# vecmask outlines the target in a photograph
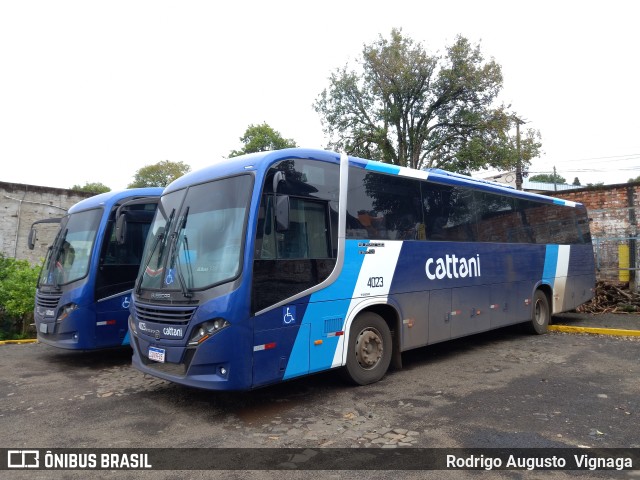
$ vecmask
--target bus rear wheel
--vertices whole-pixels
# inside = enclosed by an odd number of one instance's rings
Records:
[[[531,332],[539,335],[547,333],[551,315],[550,310],[549,302],[547,297],[543,291],[537,290],[535,293],[530,326]]]
[[[377,382],[384,376],[388,369],[392,355],[392,338],[388,325],[381,316],[372,312],[365,312],[358,315],[351,326],[349,338],[345,372],[348,379],[358,385],[365,385]]]

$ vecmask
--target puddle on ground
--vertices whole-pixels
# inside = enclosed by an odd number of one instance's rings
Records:
[[[263,403],[243,407],[233,412],[238,418],[242,422],[247,425],[259,425],[269,423],[274,419],[284,416],[298,405],[299,401],[294,401],[287,399],[280,399],[272,402]]]

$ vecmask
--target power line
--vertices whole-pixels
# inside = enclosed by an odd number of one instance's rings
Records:
[[[605,160],[612,159],[620,159],[611,161],[621,161],[632,160],[640,157],[640,153],[632,153],[634,154],[621,155],[609,156],[597,157],[577,159],[564,160],[564,162],[579,161]]]

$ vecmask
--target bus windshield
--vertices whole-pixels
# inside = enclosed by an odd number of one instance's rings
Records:
[[[58,235],[48,253],[39,279],[38,286],[50,285],[57,286],[70,283],[80,279],[87,275],[92,250],[103,211],[101,208],[71,214],[62,220]]]
[[[140,288],[181,290],[188,297],[191,291],[205,288],[232,280],[240,274],[242,254],[242,242],[253,180],[251,175],[241,175],[189,187],[186,193],[182,190],[163,196],[147,242],[146,261],[142,273]]]

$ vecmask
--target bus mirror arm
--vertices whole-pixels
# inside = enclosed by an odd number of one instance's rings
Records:
[[[61,223],[62,217],[56,217],[54,218],[49,218],[33,222],[27,240],[29,249],[32,250],[35,248],[35,243],[37,239],[37,229],[34,227],[38,224],[53,223]]]
[[[275,206],[275,216],[276,232],[284,232],[289,230],[289,222],[290,204],[288,195],[276,195]]]

